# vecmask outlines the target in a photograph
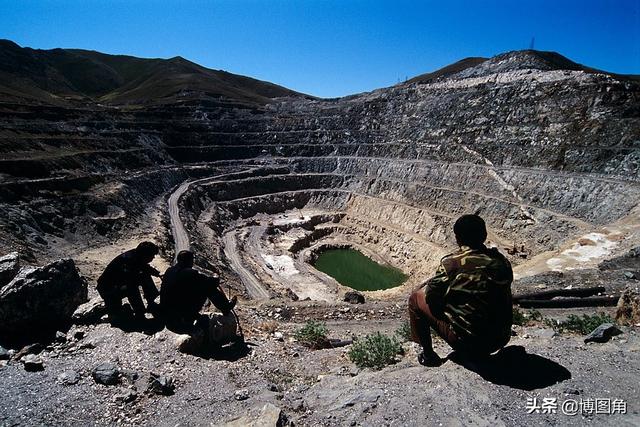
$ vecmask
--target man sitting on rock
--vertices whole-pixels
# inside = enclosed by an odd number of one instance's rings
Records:
[[[184,250],[177,254],[177,264],[167,269],[163,276],[161,287],[161,307],[167,327],[174,332],[189,334],[193,332],[195,320],[202,320],[200,312],[208,298],[226,317],[238,302],[235,296],[229,301],[220,288],[219,278],[215,276],[208,276],[193,268],[194,262],[194,256],[192,252]]]
[[[511,266],[507,259],[494,248],[488,248],[484,245],[487,235],[484,221],[478,215],[462,215],[455,223],[453,228],[459,250],[443,258],[435,276],[429,280],[419,289],[412,293],[409,299],[409,315],[413,341],[422,345],[423,351],[418,358],[419,362],[426,366],[439,366],[443,361],[432,348],[431,328],[458,353],[470,358],[476,358],[491,354],[506,345],[510,339],[512,320],[512,296],[510,287],[513,277]]]
[[[154,301],[159,294],[153,280],[152,276],[159,277],[161,273],[149,264],[159,252],[158,248],[153,242],[146,241],[141,243],[134,249],[126,251],[112,260],[98,279],[97,291],[103,299],[111,322],[119,322],[128,320],[144,320],[146,311],[152,312],[156,309],[157,305]],[[123,309],[122,301],[126,296],[133,311],[133,319],[131,319],[131,313]],[[141,286],[147,303],[147,309],[143,303],[140,291]]]

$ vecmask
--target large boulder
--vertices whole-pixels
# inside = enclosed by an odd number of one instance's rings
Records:
[[[591,342],[602,343],[606,342],[612,337],[618,335],[623,332],[612,323],[604,323],[600,325],[584,338],[584,342],[587,343]]]
[[[23,267],[12,280],[0,288],[0,337],[27,339],[38,336],[48,331],[53,331],[67,323],[78,306],[87,300],[87,284],[80,276],[73,260],[69,259],[62,259],[41,267]]]
[[[347,291],[344,296],[344,301],[353,304],[363,304],[365,303],[365,299],[364,295],[358,292],[354,291]]]
[[[17,252],[12,252],[0,258],[0,289],[7,284],[16,276],[19,271],[20,267],[19,261],[19,257]]]

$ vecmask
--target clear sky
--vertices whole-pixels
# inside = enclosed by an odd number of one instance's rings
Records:
[[[534,36],[536,49],[556,51],[579,63],[618,73],[640,74],[640,0],[552,0],[416,1],[394,0],[221,0],[217,1],[115,0],[108,1],[86,0],[0,0],[0,38],[7,38],[23,46],[46,49],[58,47],[92,49],[107,53],[152,57],[181,56],[205,66],[270,81],[309,94],[326,97],[341,96],[388,86],[470,56],[491,56],[506,51],[528,48]]]

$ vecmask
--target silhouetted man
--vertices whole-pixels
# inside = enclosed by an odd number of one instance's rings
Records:
[[[146,309],[153,310],[157,305],[154,301],[159,294],[153,280],[152,276],[159,277],[161,273],[149,264],[159,252],[158,247],[152,242],[146,241],[141,243],[134,249],[124,252],[112,260],[98,279],[97,291],[103,299],[111,321],[124,320],[128,313],[123,310],[122,302],[123,298],[127,298],[133,311],[134,317],[139,320],[144,319],[146,310],[140,292],[141,287],[148,305]]]
[[[419,363],[428,366],[438,366],[443,362],[432,347],[430,329],[434,330],[456,351],[470,357],[476,357],[490,354],[506,345],[510,339],[512,320],[512,298],[510,285],[513,279],[512,269],[507,259],[494,248],[488,248],[484,245],[487,235],[484,221],[478,215],[462,215],[455,223],[453,229],[460,250],[444,257],[434,277],[429,280],[409,297],[409,310],[412,339],[423,346],[423,351],[419,356]]]
[[[167,269],[163,276],[161,287],[161,307],[168,328],[178,333],[191,333],[195,322],[199,318],[200,311],[208,299],[226,316],[234,307],[237,301],[235,296],[229,301],[219,286],[219,278],[206,275],[193,268],[194,256],[192,252],[184,250],[177,255],[177,264]]]

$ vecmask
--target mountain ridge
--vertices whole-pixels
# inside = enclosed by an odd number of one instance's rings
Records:
[[[196,98],[226,98],[253,104],[264,104],[277,97],[310,97],[275,84],[218,70],[209,69],[180,57],[167,59],[151,58],[141,58],[125,55],[111,55],[91,50],[73,49],[62,49],[40,50],[22,47],[8,40],[0,40],[0,96],[7,98],[19,98],[53,104],[77,101],[89,101],[116,104],[140,104],[176,102]]]
[[[321,99],[268,82],[219,70],[213,70],[179,56],[168,58],[141,58],[129,55],[113,55],[92,50],[59,48],[46,50],[21,47],[13,41],[0,39],[0,99],[12,101],[34,101],[46,104],[65,104],[77,102],[91,102],[116,105],[142,105],[176,103],[194,100],[217,99],[221,98],[248,104],[261,105],[271,102],[274,98],[293,97],[312,99]],[[566,70],[605,74],[623,80],[640,80],[640,76],[611,73],[577,63],[556,52],[531,50],[503,52],[490,58],[480,57],[468,57],[433,71],[413,77],[402,84],[426,84],[444,79],[474,77],[520,69],[535,69],[543,71]]]
[[[591,74],[605,74],[621,80],[640,80],[640,75],[620,74],[597,69],[573,61],[555,51],[541,51],[528,49],[526,50],[518,50],[501,53],[490,58],[482,57],[468,57],[431,72],[419,75],[410,79],[406,83],[429,83],[439,80],[456,77],[462,78],[483,76],[500,72],[513,71],[519,69],[531,69],[545,71],[565,70],[570,71],[581,71]]]

